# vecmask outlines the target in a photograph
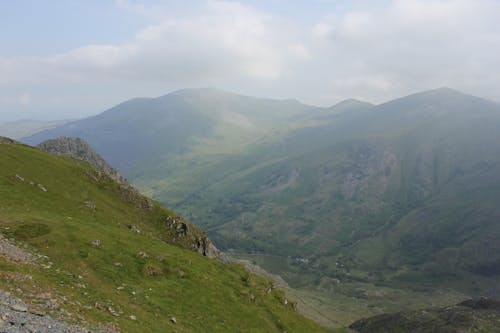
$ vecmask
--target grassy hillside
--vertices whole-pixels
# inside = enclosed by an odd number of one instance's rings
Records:
[[[55,316],[85,325],[112,325],[126,332],[236,332],[320,332],[325,331],[296,313],[291,302],[286,302],[283,292],[273,288],[270,281],[249,274],[241,267],[200,256],[193,248],[205,235],[194,226],[158,204],[142,197],[131,189],[118,184],[85,163],[68,158],[51,156],[36,149],[2,139],[0,146],[0,231],[19,246],[35,254],[38,259],[34,264],[21,264],[0,258],[0,289],[10,290],[35,308],[50,312]],[[187,227],[177,228],[182,223]]]

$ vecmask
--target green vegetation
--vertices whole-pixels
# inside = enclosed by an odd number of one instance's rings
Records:
[[[268,280],[251,275],[238,265],[226,264],[201,256],[191,249],[193,242],[204,234],[186,221],[189,227],[189,235],[181,237],[165,223],[169,217],[179,219],[174,213],[142,197],[132,189],[118,184],[85,163],[68,158],[52,156],[30,147],[2,140],[0,147],[0,230],[7,238],[13,238],[21,248],[25,248],[39,257],[36,264],[17,264],[0,258],[0,288],[13,291],[19,297],[36,307],[42,296],[47,295],[72,315],[63,318],[82,324],[86,322],[95,325],[113,325],[125,332],[237,332],[321,332],[325,330],[295,312],[291,302],[285,305],[285,295]],[[52,311],[54,316],[62,316],[58,308]]]
[[[424,306],[433,305],[420,301],[428,295],[437,304],[451,304],[464,294],[487,294],[496,288],[500,270],[500,232],[498,199],[500,191],[500,106],[496,103],[442,88],[405,97],[376,106],[356,101],[347,101],[330,108],[314,108],[292,101],[277,101],[258,99],[211,90],[185,90],[155,99],[129,101],[98,116],[34,136],[27,141],[34,142],[58,135],[81,135],[122,171],[140,190],[179,212],[204,229],[215,243],[224,250],[253,260],[269,271],[283,276],[292,287],[299,288],[314,299],[317,292],[334,298],[339,283],[346,302],[358,302],[357,284],[372,285],[379,291],[390,287],[401,300],[374,306],[388,312],[396,306],[411,309],[403,300]],[[358,318],[378,312],[364,306],[372,303],[365,299],[360,307],[351,307]],[[337,304],[325,301],[326,308],[335,309]],[[355,318],[346,315],[342,323]]]

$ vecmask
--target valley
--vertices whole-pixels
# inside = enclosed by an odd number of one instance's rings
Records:
[[[174,209],[206,231],[218,247],[234,257],[248,259],[285,279],[309,316],[329,327],[344,327],[354,320],[380,313],[454,304],[469,297],[498,295],[498,278],[500,226],[497,222],[500,214],[496,200],[500,183],[500,105],[447,88],[442,88],[415,94],[377,105],[350,99],[328,108],[311,107],[292,100],[266,100],[209,89],[184,89],[155,99],[135,99],[121,104],[97,116],[74,122],[24,138],[24,142],[34,144],[59,136],[83,137],[143,193]]]

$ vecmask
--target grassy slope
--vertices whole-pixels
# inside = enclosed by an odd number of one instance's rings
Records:
[[[32,275],[33,280],[18,280],[15,284],[26,298],[44,292],[66,295],[68,300],[64,307],[91,322],[112,322],[125,332],[163,332],[167,331],[188,332],[233,332],[237,331],[266,332],[317,332],[324,331],[313,323],[299,316],[290,304],[284,305],[284,295],[278,289],[268,294],[269,281],[250,275],[239,266],[223,264],[161,241],[160,237],[172,241],[171,231],[165,229],[162,221],[173,213],[155,204],[153,209],[142,207],[138,198],[123,193],[119,186],[85,164],[69,159],[51,156],[35,149],[15,144],[0,144],[0,219],[2,232],[37,253],[46,255],[49,259],[39,259],[51,267],[46,269],[38,265],[16,265],[1,260],[0,286],[5,289],[13,287],[11,277],[15,272]],[[97,303],[124,313],[117,318],[107,311],[99,310]],[[141,234],[132,233],[127,227],[130,223],[141,228]],[[96,204],[95,210],[86,207],[83,202],[89,200]],[[101,247],[93,247],[90,243],[97,239],[102,241]],[[28,182],[44,185],[46,192]],[[147,253],[149,258],[138,257],[139,251]],[[177,325],[168,321],[172,316],[177,318]],[[129,319],[128,315],[136,315],[137,321]],[[157,276],[150,276],[149,271],[155,271]],[[26,179],[21,181],[16,174]]]

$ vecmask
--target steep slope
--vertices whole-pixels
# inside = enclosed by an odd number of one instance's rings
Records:
[[[7,290],[27,303],[28,310],[18,308],[20,312],[46,313],[60,319],[86,327],[100,327],[127,332],[228,332],[241,331],[264,332],[322,332],[321,328],[298,315],[291,303],[286,304],[283,293],[273,288],[270,281],[248,274],[242,267],[207,258],[197,253],[210,242],[202,232],[187,221],[127,187],[117,183],[85,162],[62,156],[53,156],[39,150],[2,138],[0,144],[0,232],[9,239],[11,246],[0,246],[0,290]]]
[[[112,167],[87,143],[83,140],[79,138],[60,137],[58,138],[45,141],[36,146],[38,148],[48,153],[56,155],[65,155],[80,159],[87,162],[96,169],[101,170],[107,175],[114,180],[122,183],[126,181],[119,173],[117,170]]]

